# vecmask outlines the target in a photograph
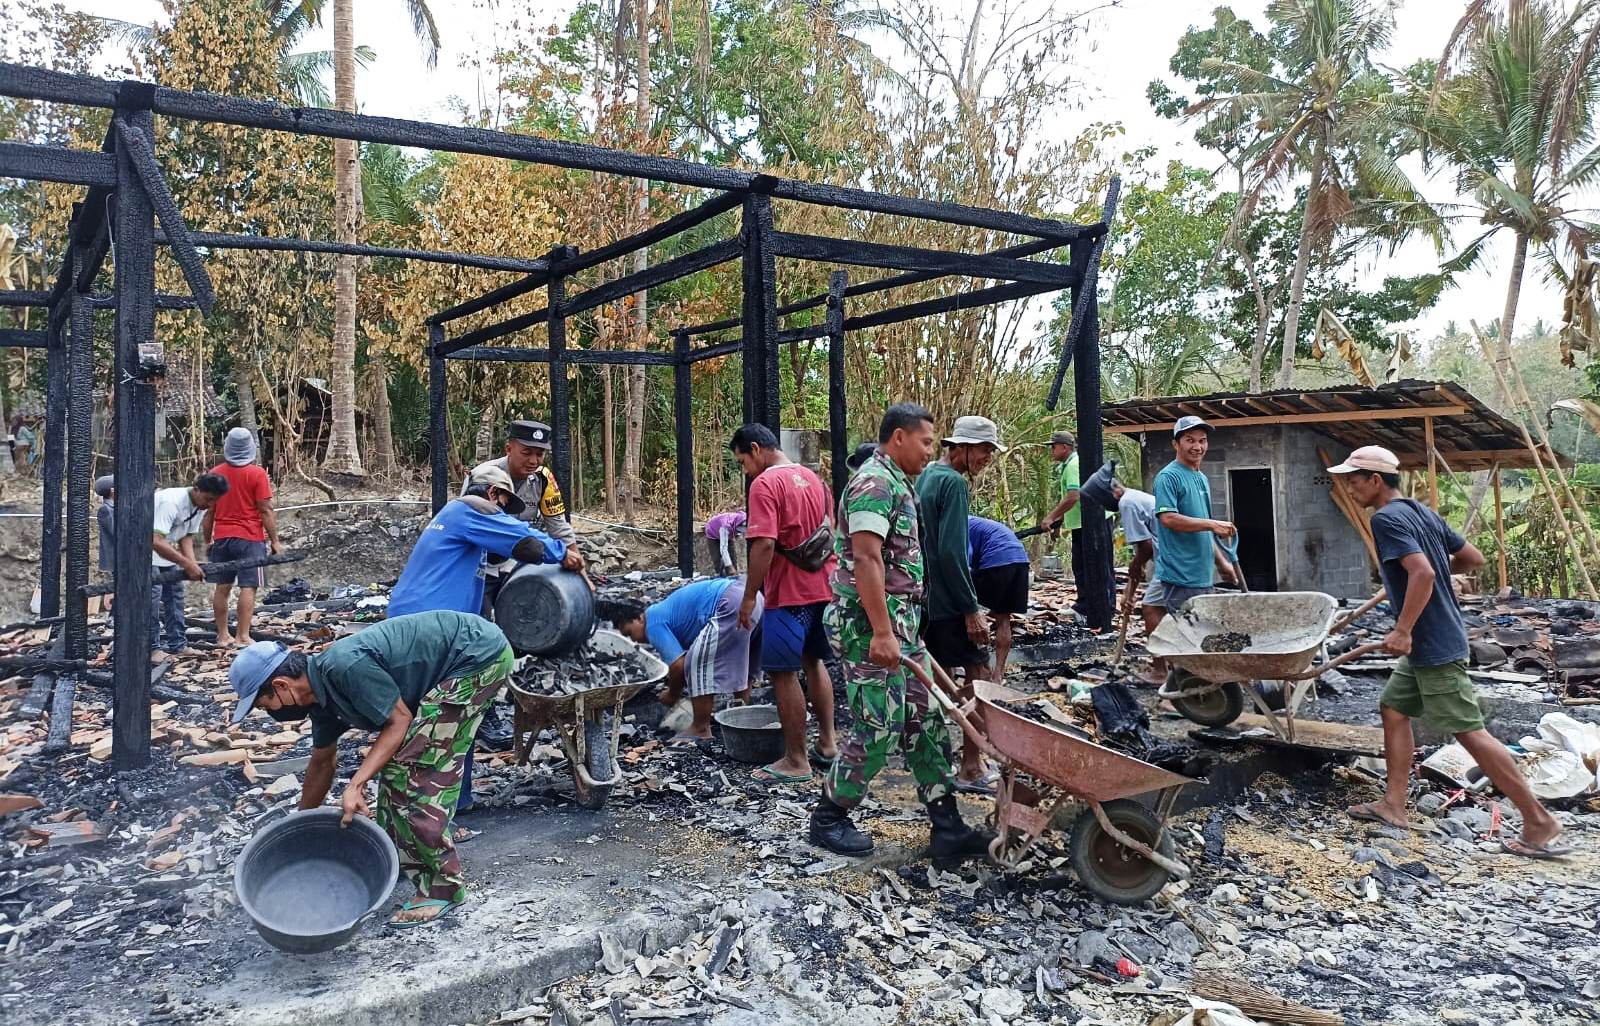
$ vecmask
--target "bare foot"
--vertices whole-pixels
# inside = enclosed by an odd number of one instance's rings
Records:
[[[241,643],[237,641],[231,636],[227,635],[219,635],[215,646],[219,649],[229,649],[237,646]]]
[[[241,634],[236,637],[236,644],[243,646],[247,646],[254,643],[253,638],[247,633],[245,634]]]
[[[160,665],[174,658],[172,654],[162,650],[151,651],[150,658],[151,665]]]
[[[1562,835],[1562,828],[1558,820],[1547,811],[1541,809],[1542,815],[1536,820],[1525,819],[1521,836],[1521,840],[1530,847],[1541,848],[1548,846]]]

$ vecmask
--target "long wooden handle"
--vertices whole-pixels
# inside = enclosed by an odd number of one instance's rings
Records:
[[[1310,679],[1357,659],[1384,650],[1384,641],[1370,643],[1352,650],[1326,663],[1313,666],[1300,674],[1283,676],[1281,680],[1296,681]]]

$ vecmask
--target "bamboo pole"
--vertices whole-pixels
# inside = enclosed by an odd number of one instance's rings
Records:
[[[1521,417],[1516,420],[1519,430],[1530,455],[1539,480],[1551,503],[1559,524],[1567,539],[1572,555],[1591,600],[1600,601],[1600,593],[1596,589],[1585,562],[1583,547],[1568,519],[1559,494],[1551,483],[1539,450]],[[1500,387],[1503,399],[1511,407],[1520,407],[1500,365],[1500,359],[1493,347],[1474,320],[1469,322]],[[1570,489],[1567,493],[1570,502]]]
[[[1437,513],[1439,507],[1439,499],[1437,469],[1437,457],[1435,448],[1434,421],[1433,417],[1424,417],[1424,425],[1425,445],[1428,463],[1428,478],[1430,501],[1431,508]]]
[[[1345,490],[1339,475],[1331,475],[1330,486],[1330,497],[1337,507],[1345,516],[1362,540],[1375,569],[1381,571],[1381,563],[1377,554],[1370,524],[1356,505],[1353,499]],[[1325,449],[1319,446],[1316,451],[1324,466],[1330,466],[1334,464]]]
[[[1501,481],[1499,463],[1491,465],[1491,474],[1495,519],[1495,528],[1497,544],[1497,568],[1499,589],[1503,591],[1508,585],[1507,560],[1505,545],[1504,523]]]

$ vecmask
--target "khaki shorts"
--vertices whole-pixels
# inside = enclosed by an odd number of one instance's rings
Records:
[[[1443,733],[1457,734],[1483,729],[1486,724],[1464,661],[1458,661],[1430,667],[1414,667],[1408,657],[1400,657],[1380,698],[1381,704],[1412,718],[1424,718]]]

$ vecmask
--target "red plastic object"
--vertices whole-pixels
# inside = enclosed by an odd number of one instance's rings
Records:
[[[1120,976],[1129,978],[1138,977],[1141,972],[1140,967],[1129,958],[1123,957],[1118,960],[1116,964],[1116,969]]]

